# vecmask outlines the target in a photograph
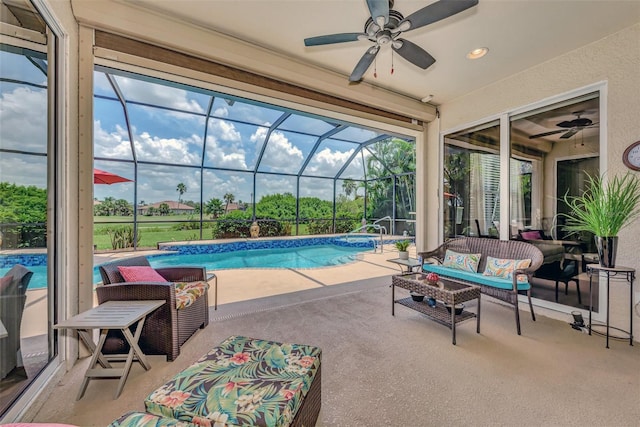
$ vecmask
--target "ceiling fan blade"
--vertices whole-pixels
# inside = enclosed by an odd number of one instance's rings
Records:
[[[382,28],[388,23],[389,19],[389,0],[367,0],[367,4],[372,18],[375,23]]]
[[[560,136],[560,139],[568,139],[572,137],[574,135],[582,129],[580,128],[574,128],[576,129],[572,129],[566,132],[564,135]]]
[[[436,61],[432,56],[419,46],[405,39],[397,39],[392,44],[392,48],[401,56],[413,64],[423,69],[425,69],[434,64]]]
[[[427,25],[452,16],[478,4],[478,0],[440,0],[425,7],[409,15],[398,24],[397,28],[401,31],[406,31],[422,27]]]
[[[551,131],[529,136],[529,139],[532,139],[541,137],[548,136],[564,132],[566,132],[566,129],[559,129],[561,130],[557,130]]]
[[[312,37],[304,39],[305,46],[314,46],[348,42],[357,41],[362,38],[367,39],[366,34],[360,33],[337,33],[339,34],[334,34]]]
[[[370,66],[377,54],[379,50],[379,46],[374,46],[369,48],[361,58],[349,77],[349,81],[353,82],[357,82],[362,79],[364,74]]]

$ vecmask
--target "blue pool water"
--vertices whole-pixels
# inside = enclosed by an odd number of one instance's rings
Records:
[[[320,245],[318,246],[306,246],[287,248],[256,249],[227,252],[196,254],[180,254],[154,255],[147,257],[153,267],[162,267],[180,265],[187,265],[204,266],[209,270],[243,268],[313,268],[339,265],[355,261],[357,253],[371,250],[370,248],[356,247],[344,247],[329,245]]]
[[[160,245],[160,249],[171,253],[151,255],[147,257],[153,267],[160,267],[180,265],[205,266],[208,270],[225,269],[266,268],[284,268],[301,269],[340,265],[355,261],[358,254],[373,250],[377,242],[376,236],[363,234],[355,236],[311,237],[304,238],[244,240],[220,243],[175,244],[169,243]],[[47,284],[47,254],[15,254],[0,256],[0,276],[4,275],[14,264],[22,264],[34,272],[28,289],[44,289]],[[98,268],[94,266],[93,275],[93,284],[99,283],[101,279]],[[395,240],[387,240],[388,244]]]
[[[35,266],[28,266],[26,267],[34,273],[29,283],[28,290],[45,289],[47,286],[47,265],[37,265]],[[97,266],[93,271],[93,284],[100,282],[102,280],[99,273]],[[0,267],[0,277],[4,275],[4,274],[11,269],[8,267]]]

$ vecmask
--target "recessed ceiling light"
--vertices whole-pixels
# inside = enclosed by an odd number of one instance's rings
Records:
[[[488,53],[489,49],[485,47],[480,47],[482,48],[477,48],[469,52],[466,56],[469,59],[478,59],[484,56]]]

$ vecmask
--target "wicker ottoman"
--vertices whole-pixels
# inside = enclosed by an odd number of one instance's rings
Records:
[[[314,426],[321,408],[321,349],[307,345],[283,343],[237,336],[232,336],[149,395],[145,401],[146,411],[157,416],[204,426],[224,425],[229,426]]]

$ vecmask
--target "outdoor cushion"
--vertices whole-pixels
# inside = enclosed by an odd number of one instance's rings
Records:
[[[519,233],[522,239],[527,240],[542,240],[543,238],[540,231],[538,230],[532,230],[530,231],[520,231]]]
[[[168,281],[164,278],[151,267],[149,266],[118,266],[118,270],[123,277],[125,281],[130,282],[166,282]]]
[[[190,422],[202,426],[236,426],[241,425],[264,426],[288,426],[294,418],[309,390],[316,374],[320,367],[321,349],[309,345],[282,343],[239,336],[232,336],[148,396],[145,401],[146,411],[159,416]]]
[[[500,259],[488,256],[485,269],[483,275],[488,276],[495,276],[507,279],[512,280],[514,271],[517,269],[525,269],[529,267],[531,263],[530,259],[517,260],[511,259]],[[528,282],[528,276],[520,274],[517,278],[518,283],[524,283]]]
[[[180,310],[190,306],[209,289],[209,284],[204,281],[198,281],[196,282],[179,282],[175,283],[176,297],[176,306],[177,310]]]
[[[423,266],[423,271],[428,272],[434,272],[442,276],[469,281],[481,285],[503,289],[513,289],[513,285],[512,280],[505,279],[500,277],[492,276],[486,276],[481,273],[473,273],[454,269],[435,264],[431,264],[425,263]],[[530,289],[530,285],[528,282],[524,283],[519,282],[517,286],[518,290],[526,290]]]
[[[478,253],[476,254],[460,253],[450,250],[446,250],[445,256],[442,265],[448,267],[460,270],[472,272],[474,273],[477,272],[479,262],[482,254]]]
[[[156,415],[143,412],[132,411],[126,413],[116,420],[115,420],[107,427],[196,427],[198,425],[187,422],[175,420],[175,419],[160,417]]]

